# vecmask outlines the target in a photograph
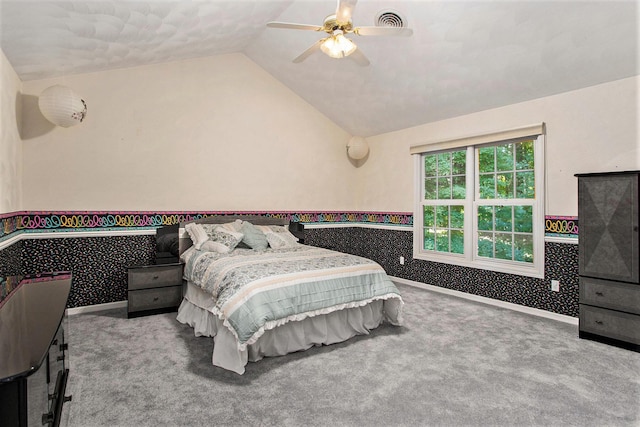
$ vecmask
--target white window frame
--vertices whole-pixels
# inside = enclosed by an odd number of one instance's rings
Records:
[[[545,146],[544,123],[500,132],[426,144],[411,147],[411,153],[414,157],[414,201],[413,258],[436,262],[463,266],[544,279],[544,216],[545,208],[544,201],[545,177],[544,150]],[[476,169],[478,151],[475,149],[481,146],[512,142],[528,138],[534,141],[535,199],[479,199],[479,173]],[[477,257],[478,232],[477,215],[478,205],[532,205],[532,226],[534,263],[530,263],[492,258]],[[466,162],[466,199],[440,201],[424,200],[424,166],[423,155],[441,151],[448,151],[464,147],[467,151],[467,160],[474,159]],[[424,228],[423,205],[443,205],[464,203],[464,254],[457,254],[424,250]]]

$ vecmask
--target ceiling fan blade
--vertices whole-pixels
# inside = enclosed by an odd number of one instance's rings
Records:
[[[340,25],[340,23],[345,24],[351,21],[352,13],[358,0],[338,0],[337,4],[336,13],[336,20]]]
[[[273,28],[280,28],[289,29],[304,30],[319,31],[323,30],[323,27],[315,25],[303,24],[290,23],[282,22],[268,22],[266,26]]]
[[[353,33],[362,36],[411,36],[413,33],[412,29],[408,28],[389,27],[371,26],[367,26],[365,27],[358,27],[354,28]]]
[[[350,58],[354,60],[358,65],[363,66],[367,66],[371,63],[368,59],[362,52],[358,47],[354,52],[349,55],[348,58]]]
[[[321,44],[327,39],[325,38],[319,40],[309,48],[293,60],[293,63],[299,63],[303,61],[308,57],[320,49]]]

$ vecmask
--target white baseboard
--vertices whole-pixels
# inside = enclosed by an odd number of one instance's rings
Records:
[[[502,301],[454,290],[427,284],[406,279],[390,276],[392,281],[427,290],[450,295],[461,298],[516,311],[567,323],[577,326],[579,319],[574,317],[569,316],[534,308],[512,303]]]
[[[119,301],[117,302],[113,302],[93,305],[71,308],[67,309],[67,314],[68,316],[79,314],[99,311],[120,308],[127,308],[127,301]]]
[[[516,311],[575,325],[578,326],[578,318],[520,305],[493,299],[450,289],[440,287],[419,282],[393,276],[389,276],[392,281],[423,289],[440,293],[451,295],[456,297]],[[127,301],[120,301],[115,302],[72,308],[67,309],[67,315],[73,315],[99,311],[127,307]]]

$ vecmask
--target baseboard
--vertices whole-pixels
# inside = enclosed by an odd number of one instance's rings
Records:
[[[575,325],[578,326],[578,318],[520,305],[471,294],[414,281],[393,276],[390,276],[391,280],[400,283],[431,291],[442,293],[469,300],[537,316]],[[67,309],[67,314],[72,315],[127,307],[127,301],[114,302],[80,307],[71,308]]]
[[[579,319],[575,317],[560,314],[512,303],[502,301],[454,290],[440,287],[419,282],[401,278],[390,276],[392,281],[427,290],[450,295],[457,297],[507,309],[533,315],[558,321],[578,326]]]
[[[71,308],[67,309],[67,316],[75,315],[85,313],[94,312],[113,309],[122,308],[127,308],[127,301],[119,301],[117,302],[113,302],[93,305]]]

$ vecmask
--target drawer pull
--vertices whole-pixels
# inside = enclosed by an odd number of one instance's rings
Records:
[[[158,275],[154,275],[153,278],[153,280],[155,280],[159,278],[159,276]]]
[[[49,413],[44,413],[42,416],[42,424],[44,425],[49,424],[49,425],[53,423],[54,419],[54,414],[51,412],[47,412]]]
[[[595,292],[596,296],[600,296],[600,297],[604,296],[604,293],[600,291],[597,291]]]
[[[159,300],[159,297],[154,297],[153,301],[155,302]]]
[[[604,322],[600,320],[595,320],[595,323],[599,325],[604,325]]]

